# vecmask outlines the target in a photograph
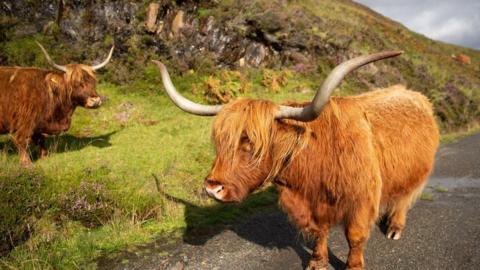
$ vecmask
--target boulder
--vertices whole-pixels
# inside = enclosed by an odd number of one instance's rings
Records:
[[[184,12],[182,11],[178,11],[174,18],[172,22],[171,29],[171,31],[173,35],[174,36],[178,34],[181,28],[182,29],[184,26]]]
[[[246,64],[247,62],[250,66],[257,67],[262,63],[267,55],[267,50],[263,44],[253,42],[246,49],[245,56]]]
[[[147,10],[146,18],[145,23],[146,31],[150,33],[152,33],[156,32],[157,28],[156,22],[158,13],[160,6],[158,3],[150,3]]]

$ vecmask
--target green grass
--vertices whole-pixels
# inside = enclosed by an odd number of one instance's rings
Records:
[[[448,192],[448,189],[442,186],[437,186],[436,188],[435,186],[435,191],[440,193],[444,193]]]
[[[480,132],[480,126],[477,124],[470,126],[463,129],[462,130],[444,134],[442,134],[441,139],[441,143],[447,144],[452,143],[454,143],[463,138]]]
[[[420,197],[421,200],[428,201],[434,201],[434,197],[432,193],[424,191],[424,193],[423,191]]]

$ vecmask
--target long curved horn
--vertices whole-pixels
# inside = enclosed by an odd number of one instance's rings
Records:
[[[342,63],[333,69],[324,82],[309,105],[300,108],[287,106],[281,106],[275,117],[278,119],[288,118],[306,122],[316,119],[320,114],[324,107],[328,103],[330,95],[333,91],[341,82],[346,75],[358,68],[369,63],[383,59],[397,56],[403,53],[403,51],[387,51],[370,55],[357,57]]]
[[[168,72],[164,64],[156,60],[152,60],[158,67],[161,73],[162,81],[167,94],[176,106],[177,106],[181,109],[189,113],[197,115],[206,116],[213,116],[217,114],[221,109],[223,105],[204,105],[193,102],[189,100],[177,92],[171,80]]]
[[[61,65],[56,64],[51,58],[47,52],[44,48],[39,42],[35,41],[42,51],[46,58],[49,64],[58,69],[62,71],[66,72],[66,67]]]
[[[108,64],[111,59],[113,52],[115,46],[113,45],[107,57],[102,63],[92,66],[93,71],[94,70],[97,70],[103,67],[107,64]]]

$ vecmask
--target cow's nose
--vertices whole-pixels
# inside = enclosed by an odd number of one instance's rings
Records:
[[[220,185],[216,186],[212,188],[206,187],[206,190],[208,194],[212,196],[217,197],[220,192],[223,191],[224,188],[223,185]]]
[[[101,98],[99,97],[89,97],[86,102],[85,107],[90,108],[98,108],[102,103]]]
[[[223,194],[222,196],[222,192],[224,189],[224,185],[219,182],[219,181],[212,179],[205,179],[205,190],[209,196],[210,196],[219,200],[222,200]]]

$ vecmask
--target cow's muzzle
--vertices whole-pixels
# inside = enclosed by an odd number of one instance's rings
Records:
[[[217,200],[222,201],[224,200],[224,195],[225,189],[224,185],[221,184],[217,181],[210,179],[206,179],[205,182],[205,190],[209,196]]]
[[[86,103],[85,106],[87,108],[97,108],[101,106],[102,102],[102,98],[100,97],[92,97],[88,98]]]

